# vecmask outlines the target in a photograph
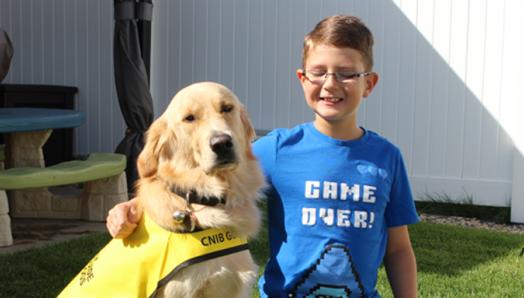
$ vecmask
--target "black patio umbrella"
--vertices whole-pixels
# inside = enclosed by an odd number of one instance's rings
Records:
[[[115,82],[119,103],[127,127],[124,139],[119,144],[116,149],[116,153],[121,153],[127,155],[127,164],[126,173],[129,193],[134,193],[134,184],[138,177],[136,166],[136,160],[144,145],[144,133],[152,122],[154,117],[152,97],[149,90],[149,73],[151,40],[152,0],[114,0],[114,17],[115,21],[113,46]]]
[[[7,74],[10,67],[11,61],[13,54],[13,47],[9,37],[7,33],[2,29],[0,29],[0,82],[4,79]]]

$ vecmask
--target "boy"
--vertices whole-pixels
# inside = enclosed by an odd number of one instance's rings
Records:
[[[322,20],[304,40],[302,67],[297,73],[308,105],[315,113],[315,120],[290,129],[277,129],[253,144],[253,151],[260,161],[270,187],[268,198],[268,214],[270,257],[259,283],[261,297],[380,297],[376,289],[377,271],[383,260],[395,297],[417,297],[416,263],[406,225],[418,222],[417,216],[401,154],[396,147],[375,133],[357,126],[357,111],[362,99],[370,94],[378,81],[378,75],[371,71],[373,64],[372,52],[373,38],[371,32],[358,18],[350,16],[333,16]],[[126,236],[133,228],[133,223],[141,216],[132,212],[133,203],[125,203],[109,212],[108,227],[114,236]]]

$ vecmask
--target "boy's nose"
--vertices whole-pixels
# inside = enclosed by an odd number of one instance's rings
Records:
[[[323,84],[324,87],[328,86],[332,86],[337,85],[338,82],[336,78],[336,74],[334,73],[326,73]]]

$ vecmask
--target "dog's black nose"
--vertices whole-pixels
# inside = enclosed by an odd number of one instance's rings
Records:
[[[210,144],[212,151],[216,153],[219,156],[225,156],[230,155],[233,147],[232,137],[226,134],[217,134],[213,136],[212,136],[210,140]]]

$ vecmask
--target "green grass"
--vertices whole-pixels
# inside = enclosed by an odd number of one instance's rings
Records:
[[[524,257],[520,256],[521,250],[524,246],[524,236],[512,234],[446,225],[421,223],[410,227],[410,233],[417,260],[418,271],[419,291],[421,297],[523,297],[524,281]],[[392,297],[383,268],[380,273],[379,288],[384,297]]]
[[[110,240],[109,234],[93,234],[85,237],[38,249],[32,249],[11,254],[4,255],[0,255],[0,297],[56,297],[61,290],[97,252],[102,247]]]
[[[521,250],[524,246],[524,236],[512,234],[446,225],[422,223],[409,227],[418,265],[419,292],[421,297],[523,297],[524,281],[524,256],[519,256]],[[55,297],[60,291],[88,261],[110,238],[105,234],[97,234],[40,249],[35,249],[8,255],[0,255],[0,297]],[[257,262],[262,266],[267,258],[267,232],[263,231],[256,240],[251,241],[250,246]],[[378,288],[384,297],[392,297],[383,268],[379,274]],[[252,297],[259,297],[256,292]]]
[[[518,256],[524,244],[524,236],[505,233],[445,225],[422,223],[409,227],[418,265],[419,289],[421,297],[522,297],[524,281],[524,257]],[[68,282],[110,238],[105,234],[96,234],[41,249],[35,249],[8,255],[0,255],[0,297],[55,297]],[[267,235],[264,231],[257,240],[249,243],[257,263],[263,265],[267,257]],[[379,275],[378,288],[384,297],[392,297],[383,268]],[[254,297],[259,297],[255,292]]]

